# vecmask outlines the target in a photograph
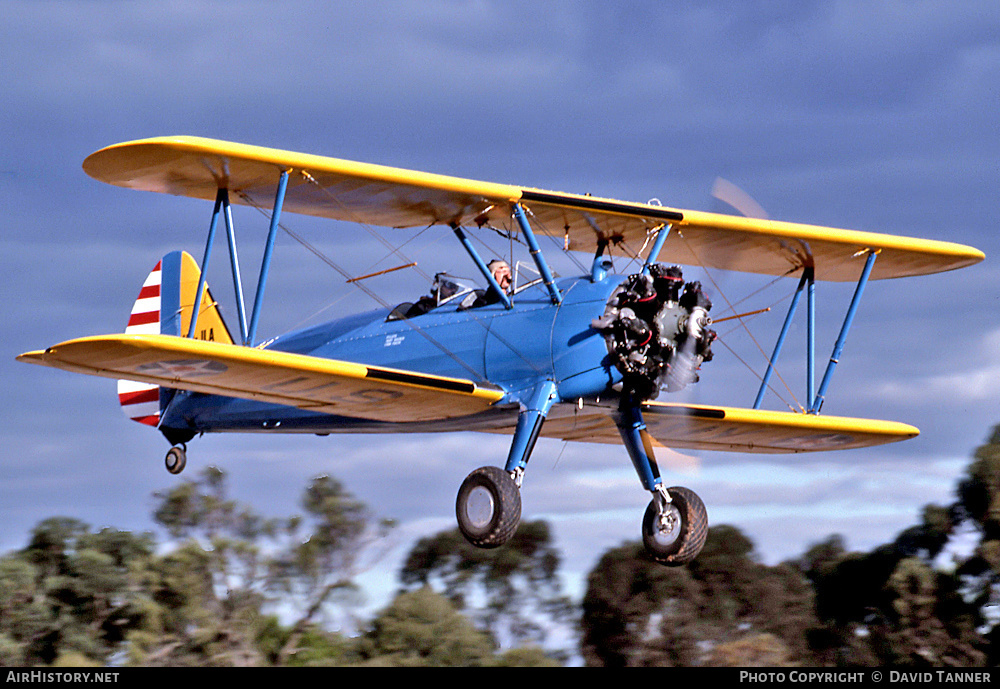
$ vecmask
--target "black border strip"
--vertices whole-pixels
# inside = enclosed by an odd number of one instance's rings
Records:
[[[454,381],[428,377],[422,375],[369,367],[366,372],[366,378],[391,382],[408,384],[470,394],[475,392],[476,388],[475,384],[467,381]]]
[[[584,199],[556,194],[526,190],[522,190],[521,199],[525,201],[536,201],[575,208],[616,213],[634,216],[660,219],[678,222],[684,219],[683,213],[676,211],[644,206],[640,207],[636,205],[593,199]]]

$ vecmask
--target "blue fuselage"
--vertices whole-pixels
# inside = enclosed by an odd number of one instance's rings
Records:
[[[506,391],[506,398],[487,413],[430,422],[400,424],[317,413],[283,406],[195,393],[178,393],[167,409],[160,427],[198,432],[263,431],[327,433],[340,432],[413,432],[469,430],[509,427],[516,422],[518,409],[542,381],[554,381],[560,402],[590,399],[606,394],[622,377],[610,361],[604,337],[590,326],[603,313],[610,295],[623,278],[613,275],[595,281],[586,276],[558,280],[563,302],[555,306],[543,290],[531,288],[517,295],[510,310],[499,303],[460,311],[457,305],[446,305],[409,319],[387,320],[388,312],[384,308],[282,335],[266,346],[275,350],[464,379],[494,385]]]

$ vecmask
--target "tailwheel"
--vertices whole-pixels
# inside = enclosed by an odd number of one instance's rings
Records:
[[[651,556],[659,563],[670,566],[678,566],[688,563],[698,555],[705,543],[708,530],[708,522],[707,511],[701,499],[691,490],[680,486],[667,489],[671,502],[667,503],[660,495],[656,495],[647,508],[643,519],[642,530],[644,545]]]
[[[172,474],[180,474],[186,466],[186,447],[183,443],[172,447],[167,453],[165,459],[166,469]]]
[[[482,548],[496,548],[507,542],[514,534],[519,524],[521,511],[521,501],[518,487],[510,473],[498,467],[488,466],[474,470],[464,481],[458,493],[456,504],[456,512],[459,528],[463,535],[472,545]]]

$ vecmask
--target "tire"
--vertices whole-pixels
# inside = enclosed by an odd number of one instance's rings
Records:
[[[669,531],[663,531],[659,525],[659,510],[656,499],[652,500],[646,510],[642,526],[643,541],[647,551],[654,560],[667,566],[679,566],[689,563],[699,554],[705,543],[708,531],[708,522],[707,511],[701,499],[691,490],[681,487],[673,487],[667,489],[672,501],[666,508],[672,512],[676,521],[674,528]]]
[[[173,446],[167,453],[165,459],[166,469],[172,474],[180,474],[184,469],[186,465],[186,451],[180,446]]]
[[[488,466],[473,471],[465,480],[459,490],[456,502],[456,514],[460,531],[469,543],[480,548],[496,548],[506,543],[514,534],[519,524],[521,511],[521,502],[519,489],[509,473],[498,467]]]

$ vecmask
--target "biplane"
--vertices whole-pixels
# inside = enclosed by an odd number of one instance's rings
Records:
[[[201,267],[185,251],[164,255],[142,286],[124,333],[77,338],[17,357],[22,361],[119,380],[119,401],[130,418],[158,429],[171,445],[164,463],[175,474],[186,465],[187,443],[199,434],[217,432],[359,433],[481,431],[512,435],[505,463],[474,470],[459,488],[455,511],[461,533],[477,547],[499,547],[515,533],[521,514],[520,488],[537,438],[623,444],[650,502],[642,521],[643,540],[653,559],[670,566],[690,562],[705,543],[708,520],[705,505],[693,490],[664,484],[655,457],[655,447],[755,453],[794,453],[866,447],[915,437],[919,430],[903,423],[822,415],[822,405],[866,284],[871,280],[923,275],[970,266],[985,258],[979,250],[953,243],[688,210],[465,179],[193,137],[163,137],[112,145],[88,156],[83,167],[90,176],[116,186],[214,201]],[[259,340],[257,331],[280,218],[283,211],[388,228],[437,228],[454,236],[480,274],[485,288],[478,290],[440,273],[429,296]],[[698,281],[686,282],[676,257],[694,252],[705,267],[791,278],[797,285],[753,405],[741,408],[670,401],[670,395],[694,383],[713,356],[711,301]],[[769,411],[761,404],[802,294],[808,303],[807,405],[798,410]],[[247,312],[232,218],[232,203],[272,208],[254,302]],[[816,386],[814,303],[817,281],[857,283],[826,370]],[[537,279],[513,289],[500,285],[471,238],[486,230],[504,231],[527,247]],[[230,330],[208,288],[205,274],[221,218],[227,232],[239,330]],[[547,234],[572,254],[593,256],[577,276],[561,277],[552,270],[538,241]],[[615,274],[607,252],[627,245],[638,262],[630,274]]]

